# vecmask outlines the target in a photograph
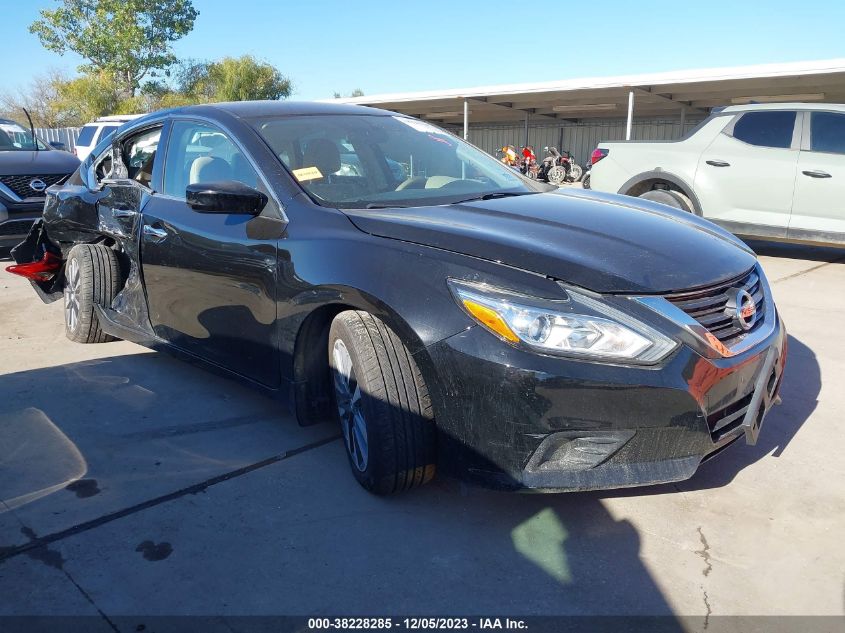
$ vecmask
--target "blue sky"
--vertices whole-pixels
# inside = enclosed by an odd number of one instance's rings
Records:
[[[845,22],[845,1],[814,2],[806,12],[793,2],[629,2],[602,0],[577,2],[574,9],[566,10],[568,2],[461,2],[400,0],[361,2],[327,0],[290,2],[283,0],[193,0],[200,13],[194,31],[174,46],[178,56],[210,59],[249,53],[276,65],[294,81],[296,99],[329,98],[335,90],[345,94],[359,87],[368,94],[635,73],[845,57],[842,27]],[[53,67],[73,73],[81,60],[73,55],[59,56],[43,49],[27,29],[41,8],[55,7],[55,0],[0,0],[4,26],[0,70],[0,92],[25,87],[31,78]],[[531,7],[543,7],[534,14]]]

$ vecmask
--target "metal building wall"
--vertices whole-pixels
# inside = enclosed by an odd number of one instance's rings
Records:
[[[595,147],[602,141],[621,140],[625,138],[626,120],[598,120],[580,123],[542,124],[529,124],[529,144],[533,146],[539,159],[543,156],[542,150],[543,146],[553,146],[562,151],[569,150],[580,164],[585,164]],[[476,125],[469,124],[469,142],[494,155],[496,150],[506,145],[512,145],[518,148],[524,144],[524,124]],[[680,138],[686,132],[692,129],[701,119],[687,119],[682,131],[679,118],[674,120],[660,119],[634,119],[632,127],[632,140],[671,140]],[[462,134],[462,130],[455,130],[455,134]]]

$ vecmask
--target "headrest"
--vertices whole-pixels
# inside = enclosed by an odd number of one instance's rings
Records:
[[[303,167],[317,166],[323,177],[336,173],[341,167],[340,154],[336,144],[332,141],[327,139],[313,139],[307,145],[304,153],[303,162]]]

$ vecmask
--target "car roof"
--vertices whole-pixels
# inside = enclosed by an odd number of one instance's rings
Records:
[[[397,116],[395,112],[363,106],[342,103],[294,101],[268,101],[250,101],[226,102],[182,107],[174,111],[182,113],[198,113],[206,112],[210,109],[225,111],[239,118],[246,118],[272,116],[287,116],[333,114]]]
[[[845,113],[845,104],[789,102],[790,103],[776,103],[756,104],[734,105],[726,107],[719,112],[723,113],[774,110],[795,110],[818,111],[832,111]]]
[[[104,123],[113,122],[120,123],[130,121],[147,115],[144,114],[129,114],[125,115],[112,115],[99,117],[94,121],[86,125],[91,125],[99,123]]]

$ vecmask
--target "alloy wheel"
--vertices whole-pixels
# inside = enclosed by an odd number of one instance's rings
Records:
[[[368,462],[368,442],[366,422],[362,409],[361,391],[349,352],[342,340],[338,339],[333,346],[332,353],[334,364],[334,382],[337,406],[344,438],[347,450],[356,468],[363,473],[366,469]]]
[[[76,258],[71,258],[67,265],[65,273],[64,299],[65,315],[65,320],[69,331],[74,332],[78,329],[80,313],[79,293],[81,276],[79,264]]]

